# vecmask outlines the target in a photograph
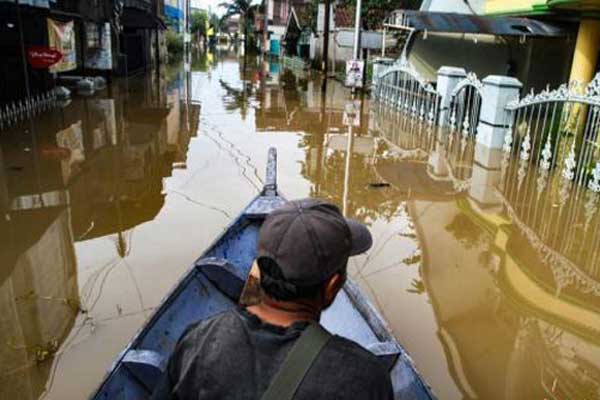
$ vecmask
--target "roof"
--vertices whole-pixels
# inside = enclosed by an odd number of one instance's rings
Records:
[[[411,10],[395,11],[386,21],[385,26],[420,31],[447,33],[489,34],[499,36],[567,37],[571,31],[567,26],[528,18],[506,17],[495,17],[453,13],[431,12]]]

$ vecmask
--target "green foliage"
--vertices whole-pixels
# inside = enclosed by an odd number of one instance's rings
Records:
[[[383,21],[389,13],[397,9],[419,9],[423,0],[362,0],[362,27],[365,29],[381,29]],[[354,8],[357,0],[343,0],[340,4]]]
[[[195,35],[201,35],[206,36],[206,29],[207,23],[209,19],[209,16],[207,12],[203,10],[199,11],[195,11],[190,15],[191,23],[191,32]]]
[[[168,54],[172,55],[182,54],[184,48],[183,37],[182,35],[170,30],[166,34],[166,39]]]
[[[251,8],[251,1],[247,0],[229,0],[231,1],[219,3],[219,6],[227,9],[222,19],[225,19],[231,16],[238,15],[245,18]]]

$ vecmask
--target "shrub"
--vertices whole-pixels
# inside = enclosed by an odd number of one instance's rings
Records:
[[[176,55],[182,53],[184,48],[183,35],[177,33],[173,31],[169,30],[166,35],[166,39],[167,49],[169,55]]]

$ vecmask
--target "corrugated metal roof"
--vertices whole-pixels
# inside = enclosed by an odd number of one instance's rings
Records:
[[[402,10],[396,20],[403,21],[402,25],[407,28],[411,28],[417,31],[424,31],[446,33],[457,33],[488,34],[500,36],[522,36],[545,37],[566,37],[572,32],[567,26],[528,18],[483,16],[464,14]],[[395,26],[393,14],[386,26]]]

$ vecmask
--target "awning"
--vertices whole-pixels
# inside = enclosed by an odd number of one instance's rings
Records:
[[[455,33],[486,34],[498,36],[559,37],[566,37],[572,32],[567,26],[528,18],[482,16],[476,15],[408,10],[394,12],[386,21],[385,26],[393,28],[444,33]]]
[[[129,28],[152,29],[160,29],[164,30],[167,29],[166,25],[161,19],[154,15],[143,10],[129,7],[125,7],[122,14],[121,18],[121,22],[123,26]]]
[[[165,4],[164,9],[165,15],[173,19],[178,20],[184,19],[184,15],[183,10],[173,6]]]

